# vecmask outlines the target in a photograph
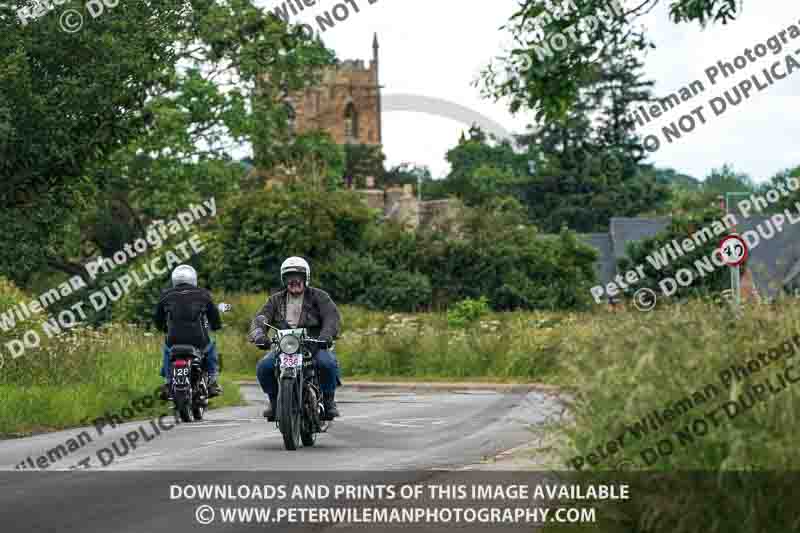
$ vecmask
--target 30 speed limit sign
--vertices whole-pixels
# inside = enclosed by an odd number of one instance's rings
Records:
[[[746,242],[737,234],[731,234],[723,239],[720,244],[720,251],[722,258],[726,265],[733,267],[741,265],[746,259],[748,255],[748,250]]]

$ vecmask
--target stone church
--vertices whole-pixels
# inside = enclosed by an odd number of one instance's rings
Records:
[[[373,57],[367,68],[362,60],[344,60],[339,65],[326,69],[323,73],[321,84],[290,95],[287,100],[294,113],[294,129],[299,133],[320,129],[329,133],[337,144],[355,144],[382,145],[381,112],[381,100],[379,79],[378,42],[376,34],[373,40]]]
[[[368,66],[361,60],[345,60],[323,71],[320,84],[288,95],[284,102],[289,106],[291,120],[290,125],[295,133],[303,133],[315,130],[324,130],[339,144],[358,144],[382,146],[381,86],[379,79],[379,45],[376,33],[372,45],[373,56]],[[367,177],[365,189],[356,190],[370,207],[383,210],[385,218],[402,222],[410,229],[431,225],[455,213],[454,206],[447,200],[420,202],[412,185],[377,190],[374,177]],[[283,179],[272,176],[268,181],[268,187],[280,183]],[[351,182],[348,187],[355,190]]]

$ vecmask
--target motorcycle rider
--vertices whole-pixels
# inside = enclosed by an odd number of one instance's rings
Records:
[[[328,342],[325,346],[318,349],[314,355],[316,364],[320,371],[320,384],[323,395],[323,402],[327,421],[339,416],[339,412],[335,402],[335,392],[337,385],[341,385],[338,363],[334,351],[330,350],[333,340],[340,332],[341,317],[335,303],[325,291],[309,286],[310,278],[310,267],[305,259],[294,256],[286,259],[282,264],[280,270],[281,281],[285,289],[271,296],[258,314],[266,318],[265,322],[280,329],[291,328],[307,328],[309,335]],[[274,373],[277,353],[277,349],[267,353],[258,364],[256,370],[258,380],[264,392],[268,397],[264,417],[271,421],[275,419],[275,408],[277,397],[277,384]],[[270,341],[266,331],[253,318],[250,328],[249,341],[260,346],[268,346]]]
[[[163,350],[163,359],[161,375],[165,380],[162,390],[162,399],[168,399],[170,379],[168,375],[170,350],[173,345],[182,344],[195,346],[206,354],[205,362],[209,381],[208,392],[209,398],[222,395],[222,389],[218,382],[218,356],[215,343],[210,339],[208,330],[219,330],[222,326],[220,314],[208,291],[197,286],[197,273],[193,267],[184,264],[175,268],[171,276],[173,287],[163,291],[155,310],[154,321],[157,328],[167,333]]]

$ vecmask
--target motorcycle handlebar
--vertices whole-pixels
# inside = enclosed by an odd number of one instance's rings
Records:
[[[329,347],[333,345],[333,340],[326,340],[311,338],[305,338],[300,342],[305,343],[318,344],[323,345]],[[256,347],[260,349],[268,349],[274,344],[279,344],[278,342],[267,338],[267,342],[263,344],[255,344]]]

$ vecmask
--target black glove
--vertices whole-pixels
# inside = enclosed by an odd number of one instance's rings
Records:
[[[268,347],[270,344],[270,340],[260,328],[257,328],[250,332],[248,337],[250,341],[257,346],[262,347]]]
[[[333,340],[329,338],[320,338],[319,341],[321,341],[317,344],[322,348],[326,350],[331,348],[333,344]]]

